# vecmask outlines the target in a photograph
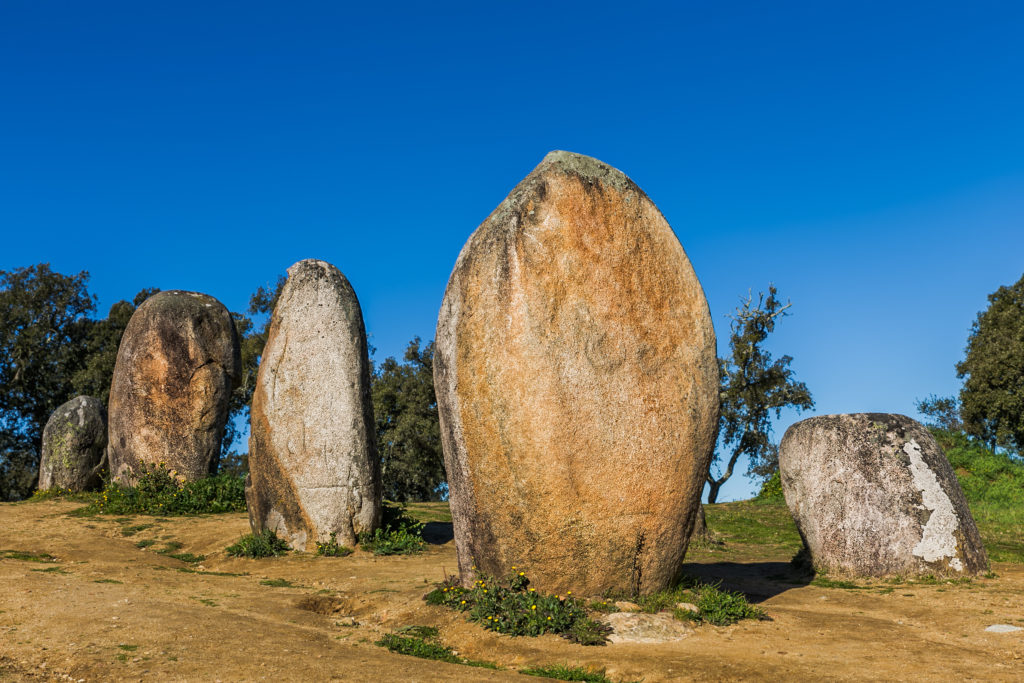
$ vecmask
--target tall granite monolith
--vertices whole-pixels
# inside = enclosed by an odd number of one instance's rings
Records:
[[[929,430],[910,418],[898,414],[867,413],[818,416],[797,422],[787,430],[780,444],[779,465],[784,495],[816,569],[835,575],[867,577],[934,575],[970,575],[987,570],[988,560],[964,495],[952,467]]]
[[[42,491],[57,488],[74,492],[86,491],[97,487],[101,482],[100,476],[104,452],[107,442],[107,415],[101,400],[88,396],[78,396],[63,404],[54,411],[48,420],[43,431],[38,489]]]
[[[151,296],[133,313],[121,340],[114,371],[109,402],[109,439],[107,453],[111,473],[116,480],[130,484],[147,468],[163,465],[181,481],[193,481],[207,476],[218,461],[225,428],[231,391],[240,379],[241,369],[239,341],[235,326],[227,309],[215,298],[201,293],[181,291],[164,291]]]
[[[596,595],[605,591],[647,593],[669,586],[678,576],[717,431],[718,381],[714,332],[705,296],[680,242],[651,200],[625,174],[591,157],[558,151],[549,153],[473,233],[459,255],[445,293],[437,328],[434,372],[460,575],[467,584],[480,572],[497,577],[524,569],[538,589]]]
[[[297,550],[314,550],[316,543],[328,542],[333,534],[338,543],[351,547],[361,532],[375,530],[381,519],[381,483],[371,399],[368,349],[361,311],[355,292],[343,274],[331,264],[317,260],[303,260],[289,268],[287,280],[274,309],[256,383],[251,410],[249,469],[246,492],[250,523],[255,533],[270,528]]]

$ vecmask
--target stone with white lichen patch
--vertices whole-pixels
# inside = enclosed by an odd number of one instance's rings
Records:
[[[795,423],[786,433],[780,446],[779,465],[785,498],[809,550],[816,569],[844,575],[877,577],[895,575],[972,575],[986,570],[989,563],[965,498],[951,466],[929,431],[917,422],[902,415],[869,413],[815,417]]]

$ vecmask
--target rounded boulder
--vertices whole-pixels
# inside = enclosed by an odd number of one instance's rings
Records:
[[[146,468],[163,465],[181,480],[192,481],[206,477],[219,459],[231,392],[240,379],[241,369],[239,342],[235,326],[227,309],[215,298],[201,293],[181,291],[164,291],[151,296],[133,313],[122,338],[115,365],[109,402],[109,434],[108,457],[111,473],[116,480],[132,485]]]
[[[795,423],[786,432],[780,444],[779,465],[784,495],[816,569],[839,575],[866,577],[937,575],[971,575],[987,570],[988,560],[966,500],[953,469],[929,430],[914,420],[898,414],[866,413],[818,416]]]
[[[461,581],[471,583],[479,571],[495,577],[525,568],[535,587],[549,591],[648,593],[670,585],[678,576],[717,432],[718,384],[714,331],[704,293],[680,242],[652,201],[625,174],[591,157],[559,151],[550,153],[472,234],[459,255],[444,296],[437,328],[434,373]]]
[[[105,408],[99,399],[88,396],[79,396],[63,404],[55,410],[46,423],[43,433],[38,487],[40,491],[56,488],[77,492],[93,489],[101,483],[100,474],[104,452],[107,442],[107,416]]]

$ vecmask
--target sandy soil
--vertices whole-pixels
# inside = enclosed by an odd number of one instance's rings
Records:
[[[900,680],[1024,680],[1024,631],[1008,634],[986,633],[986,625],[1002,623],[1024,626],[1024,565],[994,565],[998,577],[960,585],[879,585],[858,591],[802,585],[789,572],[786,558],[752,549],[726,563],[699,551],[686,570],[745,591],[765,609],[772,620],[723,627],[700,626],[685,641],[582,647],[553,636],[531,639],[494,635],[443,608],[427,606],[420,597],[457,565],[449,525],[429,524],[434,542],[422,556],[381,558],[361,553],[342,559],[298,555],[260,560],[230,559],[222,550],[249,529],[244,514],[161,520],[140,516],[127,521],[66,516],[80,504],[57,501],[0,505],[0,549],[53,554],[55,564],[0,558],[0,680],[163,680],[528,681],[513,670],[530,665],[563,663],[604,667],[613,679],[647,681],[751,679]],[[443,641],[465,656],[497,662],[510,670],[492,671],[395,655],[373,644],[382,634],[410,624],[437,625]],[[208,556],[199,566],[191,565],[155,552],[173,540],[182,543],[181,551]],[[261,585],[264,579],[288,579],[294,587]],[[126,537],[122,532],[142,523],[155,525]],[[190,569],[241,574],[237,576],[180,571]],[[157,543],[142,550],[135,543],[150,539]]]

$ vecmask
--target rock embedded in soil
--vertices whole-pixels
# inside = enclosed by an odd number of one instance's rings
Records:
[[[669,586],[678,576],[717,431],[718,381],[714,332],[705,296],[680,242],[651,200],[623,173],[589,157],[558,151],[549,153],[467,240],[449,280],[437,326],[434,373],[461,581],[469,585],[479,571],[493,576],[508,575],[515,566],[526,570],[535,587],[549,591],[648,593]]]
[[[316,543],[329,541],[332,533],[339,544],[354,547],[359,533],[376,529],[381,519],[381,486],[370,391],[370,375],[367,344],[361,311],[355,292],[343,274],[330,263],[306,259],[288,269],[288,280],[274,309],[252,401],[249,467],[246,489],[250,523],[255,533],[269,528],[296,550],[315,550]]]
[[[96,488],[101,482],[100,471],[107,440],[107,414],[101,400],[89,396],[78,396],[57,408],[46,423],[43,434],[38,489],[43,491],[55,488],[79,492]]]
[[[240,381],[241,367],[238,335],[228,310],[216,298],[200,293],[174,290],[157,293],[141,304],[131,317],[121,341],[114,371],[109,402],[109,430],[108,457],[111,474],[119,482],[133,484],[144,469],[163,465],[182,481],[194,481],[206,477],[219,460],[232,389]]]
[[[868,577],[899,575],[972,575],[986,570],[989,563],[969,507],[951,466],[930,432],[916,421],[898,414],[865,413],[813,417],[790,426],[781,442],[779,456],[781,480],[786,501],[809,550],[815,568],[833,574]]]
[[[614,644],[623,643],[642,643],[649,644],[669,642],[681,640],[693,633],[693,628],[665,613],[649,614],[643,613],[621,612],[601,616],[600,621],[612,627],[613,631],[609,636],[609,641]]]

